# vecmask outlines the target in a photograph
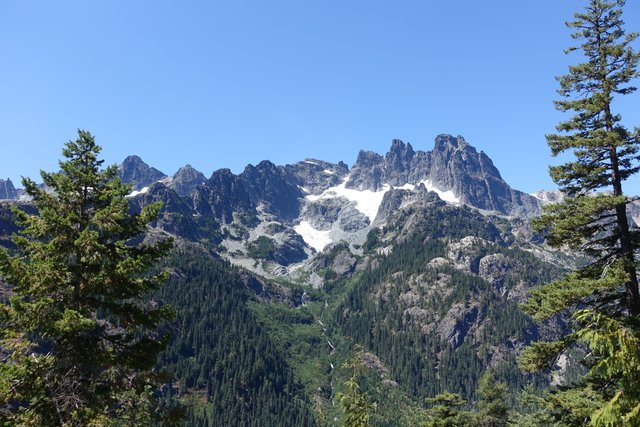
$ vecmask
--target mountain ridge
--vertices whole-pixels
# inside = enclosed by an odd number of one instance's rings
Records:
[[[268,277],[283,275],[306,276],[305,266],[327,247],[344,242],[356,253],[366,240],[369,231],[384,225],[391,212],[421,201],[436,198],[453,205],[464,205],[494,215],[527,219],[538,214],[543,201],[512,188],[505,182],[489,157],[471,145],[461,136],[442,134],[436,137],[431,151],[422,151],[399,139],[392,140],[389,150],[383,155],[361,149],[351,168],[343,162],[333,163],[315,159],[306,159],[293,164],[277,165],[267,159],[246,167],[238,175],[225,168],[214,171],[209,178],[188,164],[170,176],[145,163],[139,156],[129,155],[118,168],[121,180],[133,187],[129,199],[138,208],[153,201],[164,202],[159,219],[155,225],[165,232],[188,239],[198,239],[218,245],[223,257],[235,264]],[[254,259],[256,245],[260,245],[263,258]],[[320,285],[322,280],[313,280]]]

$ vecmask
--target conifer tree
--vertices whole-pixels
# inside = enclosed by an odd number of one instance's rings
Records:
[[[370,425],[370,420],[372,413],[375,409],[376,405],[369,402],[368,396],[361,388],[358,380],[361,375],[362,365],[361,359],[362,357],[362,348],[358,345],[354,354],[344,365],[344,367],[351,370],[351,377],[344,383],[346,390],[337,394],[337,398],[343,411],[344,415],[343,425],[346,427],[366,427]]]
[[[469,424],[471,418],[469,413],[460,409],[467,403],[458,393],[443,392],[432,398],[428,398],[427,402],[432,405],[427,411],[428,418],[423,427],[461,427]]]
[[[171,241],[163,240],[148,244],[138,241],[148,223],[156,217],[160,205],[148,205],[138,214],[131,214],[125,196],[130,188],[120,182],[115,165],[101,170],[102,161],[97,158],[101,150],[90,133],[78,130],[78,139],[65,145],[59,173],[40,172],[46,188],[41,188],[29,179],[22,179],[25,189],[37,211],[34,215],[15,208],[22,230],[13,240],[19,249],[14,255],[0,250],[0,277],[9,285],[10,303],[0,306],[0,348],[4,354],[0,369],[0,418],[7,425],[69,426],[102,425],[149,425],[159,412],[154,393],[160,376],[152,370],[158,353],[164,348],[167,339],[155,332],[157,326],[171,316],[171,309],[147,299],[148,294],[166,279],[165,273],[150,275],[146,271],[170,249]]]
[[[522,356],[523,367],[530,369],[550,367],[558,356],[579,339],[593,350],[585,362],[590,369],[585,379],[585,391],[598,393],[607,404],[592,412],[591,423],[598,425],[609,425],[607,413],[617,419],[640,423],[637,403],[640,386],[626,387],[638,374],[617,365],[617,352],[622,347],[636,355],[640,349],[631,345],[631,337],[637,337],[640,311],[636,253],[639,245],[638,232],[629,227],[626,208],[630,200],[623,191],[623,181],[638,172],[640,130],[631,132],[622,124],[621,117],[614,109],[614,97],[633,93],[632,80],[638,77],[637,65],[640,58],[631,45],[638,34],[625,34],[622,17],[624,0],[590,0],[584,12],[575,14],[575,20],[566,25],[574,30],[572,37],[582,43],[577,47],[568,48],[567,52],[581,51],[584,62],[569,67],[569,73],[559,77],[561,100],[555,102],[560,111],[573,113],[571,117],[557,126],[558,134],[547,135],[547,140],[553,155],[572,151],[575,160],[550,168],[551,176],[566,196],[564,202],[547,207],[537,226],[548,231],[547,240],[552,246],[567,247],[587,255],[590,261],[587,265],[534,291],[524,309],[538,319],[543,320],[560,313],[572,315],[571,331],[556,342],[537,342]],[[618,341],[623,335],[627,340]]]
[[[473,423],[474,426],[481,427],[500,427],[507,426],[509,413],[509,409],[506,401],[508,389],[505,383],[496,381],[492,372],[487,370],[479,380],[477,394],[478,392],[478,401],[476,419]]]

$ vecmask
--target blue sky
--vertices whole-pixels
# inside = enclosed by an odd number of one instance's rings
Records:
[[[95,133],[107,163],[118,163],[133,153],[169,175],[188,162],[208,176],[222,166],[239,173],[246,164],[269,159],[280,165],[310,157],[353,164],[360,148],[386,153],[393,138],[399,138],[422,150],[431,150],[435,136],[443,132],[462,136],[479,150],[487,152],[510,185],[527,192],[554,187],[546,172],[551,159],[544,137],[563,117],[553,107],[558,76],[579,57],[562,53],[572,42],[564,23],[587,3],[579,0],[413,1],[314,1],[284,0],[164,1],[160,0],[60,1],[0,0],[0,138],[1,144],[0,177],[17,181],[21,175],[37,178],[39,169],[56,170],[63,142],[73,138],[78,127]],[[640,92],[616,103],[627,126],[640,126]],[[624,11],[627,31],[640,31],[640,4],[631,0]],[[640,179],[627,186],[628,192],[640,194]]]

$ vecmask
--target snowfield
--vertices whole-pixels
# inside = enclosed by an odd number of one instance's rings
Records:
[[[320,252],[327,246],[333,242],[330,236],[330,230],[325,231],[317,230],[311,226],[311,224],[307,221],[302,221],[300,224],[293,227],[296,232],[302,237],[306,244],[314,249],[318,252]]]
[[[344,186],[350,177],[346,177],[340,185],[329,188],[319,195],[307,195],[306,199],[313,202],[322,199],[327,199],[339,197],[344,197],[355,204],[356,209],[368,217],[372,222],[376,215],[385,193],[390,189],[390,185],[384,185],[383,189],[376,192],[369,190],[361,190],[349,189]]]
[[[343,197],[354,204],[356,209],[367,217],[372,223],[376,216],[385,194],[392,188],[386,183],[380,191],[350,189],[345,187],[350,177],[348,175],[340,185],[329,188],[319,195],[315,195],[309,194],[305,196],[306,201],[313,202],[324,199]],[[302,237],[306,244],[320,252],[327,246],[333,242],[331,235],[331,230],[322,231],[313,228],[308,221],[302,221],[299,225],[294,226],[294,230]],[[429,180],[423,180],[418,184],[424,184],[428,191],[436,192],[441,199],[447,202],[455,204],[460,204],[460,200],[451,190],[447,191],[443,191],[433,186]],[[414,191],[417,185],[408,183],[395,188]],[[303,191],[308,192],[304,187]]]
[[[145,187],[140,190],[133,191],[125,197],[129,198],[134,197],[138,195],[146,193],[149,189],[149,187]]]

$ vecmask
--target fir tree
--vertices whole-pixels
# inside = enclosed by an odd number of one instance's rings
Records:
[[[29,179],[22,179],[25,189],[37,211],[36,215],[15,209],[22,231],[13,239],[19,250],[14,254],[0,251],[0,277],[9,285],[10,303],[0,307],[0,347],[5,355],[0,366],[0,416],[8,425],[144,425],[152,423],[158,411],[155,393],[160,376],[152,370],[158,354],[165,346],[166,338],[155,333],[156,327],[171,316],[171,309],[145,297],[166,279],[166,274],[146,275],[148,269],[170,249],[171,241],[163,240],[148,244],[135,242],[146,229],[146,225],[156,217],[160,205],[148,205],[138,214],[131,214],[125,196],[130,188],[120,182],[115,165],[101,171],[100,148],[89,132],[79,131],[77,140],[65,144],[59,173],[40,172],[46,189],[41,188]]]
[[[432,405],[427,411],[428,419],[423,427],[461,427],[469,424],[471,418],[469,413],[460,409],[467,403],[458,393],[443,392],[432,398],[427,398],[427,402]]]
[[[491,371],[486,371],[480,379],[478,385],[478,399],[476,419],[473,423],[474,426],[483,427],[496,427],[507,426],[509,413],[509,409],[506,401],[508,389],[505,383],[496,381]]]
[[[357,346],[355,354],[345,363],[344,367],[351,370],[351,376],[344,384],[346,388],[345,392],[338,392],[337,397],[344,414],[343,426],[348,427],[369,427],[371,415],[377,405],[369,403],[368,395],[360,388],[358,380],[361,374],[362,364],[362,348]]]
[[[581,41],[580,46],[569,48],[567,52],[582,51],[584,62],[569,67],[569,73],[559,78],[561,99],[555,103],[558,110],[574,113],[571,117],[557,126],[559,134],[548,135],[547,140],[553,155],[569,151],[575,156],[575,160],[550,168],[551,176],[567,197],[562,203],[549,206],[537,224],[540,229],[547,229],[547,242],[556,247],[567,247],[586,254],[592,262],[580,269],[534,291],[525,309],[540,321],[562,313],[573,314],[572,330],[558,341],[535,343],[523,356],[523,366],[532,369],[550,367],[556,358],[577,340],[582,340],[593,349],[590,358],[585,361],[590,369],[584,386],[599,393],[608,404],[592,413],[591,422],[598,425],[619,425],[608,423],[612,419],[638,423],[638,407],[631,404],[640,391],[638,383],[627,389],[629,375],[638,376],[618,367],[613,368],[615,348],[625,347],[637,355],[638,348],[627,347],[628,341],[616,343],[616,336],[637,336],[640,299],[636,269],[637,265],[638,233],[629,227],[626,208],[630,200],[623,192],[623,181],[638,172],[638,147],[640,131],[631,132],[621,124],[621,116],[614,111],[614,96],[631,94],[636,89],[629,83],[638,76],[637,65],[640,57],[630,46],[637,34],[625,34],[622,18],[623,0],[610,1],[590,0],[584,12],[575,14],[575,20],[566,25],[575,30],[573,38]],[[604,412],[616,415],[607,417]]]

